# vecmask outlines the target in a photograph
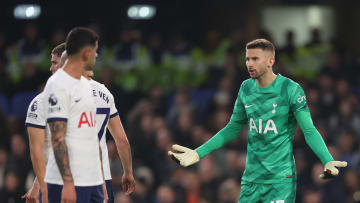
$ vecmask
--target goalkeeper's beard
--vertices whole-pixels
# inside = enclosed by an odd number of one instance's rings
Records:
[[[264,69],[257,71],[256,69],[252,69],[248,71],[251,78],[255,79],[259,79],[264,75],[268,72],[266,71],[268,70]]]

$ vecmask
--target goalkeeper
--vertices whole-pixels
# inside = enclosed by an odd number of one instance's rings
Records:
[[[295,128],[299,125],[304,134],[306,142],[321,161],[324,166],[324,173],[320,174],[320,178],[326,178],[337,176],[339,172],[337,167],[347,167],[347,162],[334,161],[317,129],[314,127],[303,90],[299,84],[279,74],[274,74],[272,68],[275,62],[275,49],[272,43],[264,39],[258,39],[247,43],[246,48],[246,65],[251,78],[243,82],[240,88],[231,118],[228,124],[206,143],[194,150],[178,145],[173,145],[173,151],[169,151],[169,155],[173,156],[181,165],[186,167],[195,163],[213,151],[223,146],[237,138],[246,123],[248,126],[248,138],[246,166],[241,183],[241,193],[238,203],[258,202],[271,203],[284,203],[295,202],[296,190],[296,169],[293,154],[293,143]]]

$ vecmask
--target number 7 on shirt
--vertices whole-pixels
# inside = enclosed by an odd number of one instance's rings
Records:
[[[98,133],[99,142],[101,139],[104,134],[105,128],[107,124],[109,119],[110,109],[111,108],[97,108],[96,110],[96,114],[103,114],[105,115],[105,119],[104,119],[100,129]]]

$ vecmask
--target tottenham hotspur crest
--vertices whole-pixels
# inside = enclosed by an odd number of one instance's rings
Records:
[[[276,105],[274,102],[273,107],[272,114],[275,114],[276,112],[277,103]]]

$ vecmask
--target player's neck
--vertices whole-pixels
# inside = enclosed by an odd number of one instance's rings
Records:
[[[272,72],[271,73],[262,75],[260,78],[256,79],[257,83],[258,86],[263,88],[268,86],[276,79],[277,75]]]
[[[84,71],[84,66],[83,62],[79,60],[69,59],[68,59],[64,65],[64,66],[63,70],[71,76],[77,79],[80,79]]]

